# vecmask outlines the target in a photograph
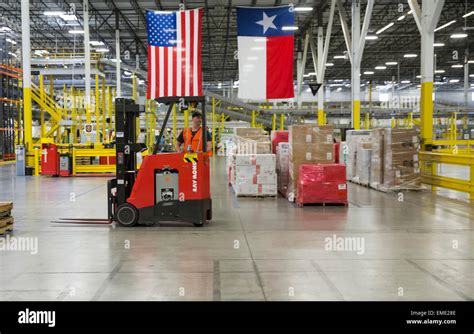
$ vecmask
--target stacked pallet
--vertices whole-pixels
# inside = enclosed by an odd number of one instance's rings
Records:
[[[299,167],[304,164],[317,164],[334,163],[333,146],[333,126],[295,125],[289,127],[289,146],[290,150],[289,169],[288,198],[292,202],[298,195],[297,183],[299,179]]]
[[[418,155],[420,143],[418,133],[416,129],[399,129],[386,128],[382,129],[373,129],[373,144],[372,156],[370,166],[370,173],[371,177],[370,184],[371,187],[385,192],[389,191],[406,190],[417,190],[421,189],[419,164]]]
[[[9,231],[13,230],[14,219],[11,214],[11,212],[13,208],[13,203],[11,202],[0,202],[0,235],[2,235]]]
[[[277,190],[276,160],[274,154],[237,154],[233,156],[233,162],[231,176],[231,184],[237,196],[245,196],[260,197],[277,196]]]
[[[235,134],[227,148],[227,169],[229,185],[232,185],[232,181],[231,177],[235,174],[234,165],[235,167],[235,155],[244,155],[267,154],[271,153],[271,143],[268,136],[264,134],[264,130],[257,128],[234,128],[234,132]]]
[[[347,146],[346,150],[347,154],[344,158],[346,162],[346,168],[347,180],[363,185],[368,186],[370,181],[370,166],[372,146],[372,130],[349,130],[346,135],[346,144],[343,146]]]
[[[347,172],[347,180],[385,192],[404,190],[421,190],[419,160],[418,162],[419,142],[418,130],[413,129],[377,128],[372,130],[364,130],[360,131],[352,130],[347,132],[346,142],[343,146],[347,152],[340,154],[340,159],[346,160]]]
[[[289,154],[290,150],[289,143],[285,142],[280,142],[276,148],[276,165],[278,184],[278,192],[282,194],[285,197],[287,197],[288,186],[289,182]]]
[[[304,164],[299,167],[299,173],[298,190],[296,200],[297,205],[301,207],[307,204],[338,204],[347,205],[347,187],[345,177],[346,179],[346,167],[341,164]]]

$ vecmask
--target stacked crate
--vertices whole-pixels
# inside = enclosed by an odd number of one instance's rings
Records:
[[[347,180],[357,183],[367,185],[369,184],[370,180],[369,168],[371,160],[372,130],[351,130],[346,132],[346,141],[345,146],[347,154],[344,158],[346,162],[346,168]]]
[[[383,129],[373,129],[372,158],[371,157],[370,171],[371,177],[370,184],[373,188],[384,191],[400,190],[405,189],[418,189],[421,187],[420,178],[420,172],[418,156],[419,148],[419,138],[417,129],[401,129],[383,128]]]
[[[296,202],[299,207],[310,203],[329,204],[342,204],[347,205],[346,167],[341,164],[302,164],[299,168],[298,193],[297,191]]]
[[[289,127],[289,139],[290,149],[288,195],[288,200],[293,201],[297,195],[297,189],[296,185],[299,175],[299,167],[303,164],[321,164],[334,163],[333,146],[333,126],[295,125]]]
[[[276,156],[273,154],[236,154],[234,157],[234,161],[232,170],[231,183],[237,196],[276,196],[277,194]]]
[[[13,230],[14,219],[11,214],[11,212],[13,208],[13,203],[11,202],[0,202],[0,235],[2,235],[9,231]]]
[[[276,149],[276,166],[278,182],[278,190],[282,195],[286,197],[288,188],[289,180],[289,156],[290,148],[289,143],[285,142],[280,142]]]

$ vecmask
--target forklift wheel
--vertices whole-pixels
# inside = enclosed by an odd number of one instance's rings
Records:
[[[203,227],[204,223],[202,222],[198,222],[200,223],[194,223],[194,226],[197,227]]]
[[[116,221],[121,225],[127,227],[135,226],[137,224],[138,220],[138,212],[136,208],[132,205],[128,203],[124,203],[118,207],[116,215]]]
[[[206,211],[206,218],[208,221],[212,220],[212,209],[210,209]]]

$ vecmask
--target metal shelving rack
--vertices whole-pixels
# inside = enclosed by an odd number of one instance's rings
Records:
[[[13,34],[6,32],[0,32],[0,160],[10,160],[15,159],[15,140],[19,141],[21,137],[15,133],[16,128],[21,128],[21,105],[22,97],[21,80],[20,59],[16,52],[20,46]]]

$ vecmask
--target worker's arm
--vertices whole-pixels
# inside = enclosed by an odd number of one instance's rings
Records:
[[[211,152],[212,150],[212,137],[210,132],[209,131],[205,131],[207,132],[207,152]]]
[[[176,143],[176,144],[175,148],[178,153],[180,153],[182,152],[181,145],[184,143],[183,132],[182,130],[181,132],[177,138]]]

